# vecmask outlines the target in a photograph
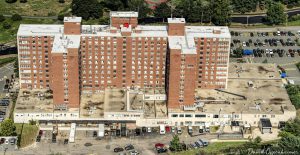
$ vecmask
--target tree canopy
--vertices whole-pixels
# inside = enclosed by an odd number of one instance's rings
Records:
[[[16,128],[12,120],[10,119],[6,119],[1,123],[0,128],[0,135],[3,136],[15,136],[16,134]]]
[[[171,16],[171,9],[166,2],[160,4],[155,8],[154,12],[154,16],[157,17],[163,18],[167,18]]]
[[[266,14],[267,14],[266,18],[269,23],[274,25],[275,24],[277,25],[286,22],[287,18],[287,14],[284,11],[284,6],[280,3],[275,3],[269,6]]]
[[[73,0],[71,4],[72,12],[73,15],[79,16],[86,20],[90,18],[97,18],[102,17],[103,13],[102,6],[97,0]]]

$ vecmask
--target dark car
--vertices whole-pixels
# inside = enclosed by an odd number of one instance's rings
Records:
[[[137,128],[136,130],[135,128],[135,132],[136,136],[140,136],[141,132],[141,129]]]
[[[121,135],[121,131],[122,130],[118,129],[116,131],[116,136],[120,136]]]
[[[42,136],[43,134],[43,130],[39,130],[39,136]]]
[[[114,148],[114,152],[120,152],[124,151],[124,149],[120,147],[116,147],[118,148]]]
[[[167,149],[163,148],[158,148],[157,151],[157,153],[163,153],[167,152]]]
[[[133,150],[134,148],[134,146],[130,144],[129,144],[124,147],[126,151],[127,150]]]
[[[5,138],[1,138],[0,140],[0,144],[3,144],[5,142]]]
[[[97,137],[97,131],[93,131],[93,137]]]
[[[65,139],[64,142],[64,144],[68,144],[69,140],[67,139]]]

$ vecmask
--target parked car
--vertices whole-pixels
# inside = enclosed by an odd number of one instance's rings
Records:
[[[152,131],[151,127],[148,127],[147,130],[148,133],[151,133]]]
[[[134,148],[134,146],[130,144],[128,144],[124,147],[126,151],[127,150],[133,150]]]
[[[124,149],[120,147],[116,147],[115,149],[114,147],[114,152],[120,152],[124,151]]]
[[[178,126],[177,129],[177,134],[181,134],[182,132],[182,130],[180,126]]]
[[[171,132],[174,133],[175,133],[175,127],[173,125],[171,128]]]
[[[167,149],[163,148],[158,148],[157,151],[157,153],[163,153],[167,152]]]
[[[139,155],[141,153],[137,152],[139,151],[133,150],[129,152],[130,154],[131,155]]]

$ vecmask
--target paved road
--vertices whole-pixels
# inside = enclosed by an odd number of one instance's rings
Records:
[[[57,19],[57,16],[21,16],[22,18],[35,19]],[[2,15],[5,17],[12,17],[12,15]]]
[[[14,63],[10,63],[0,68],[0,94],[5,92],[3,90],[6,80],[5,82],[5,76],[6,78],[10,78],[10,77],[14,72]]]

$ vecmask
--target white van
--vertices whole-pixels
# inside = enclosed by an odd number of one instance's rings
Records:
[[[166,125],[160,125],[160,134],[162,135],[166,133],[165,126]]]
[[[182,132],[182,130],[180,126],[178,126],[177,129],[177,134],[181,134]]]
[[[190,134],[194,133],[193,132],[192,126],[188,126],[188,133]]]

